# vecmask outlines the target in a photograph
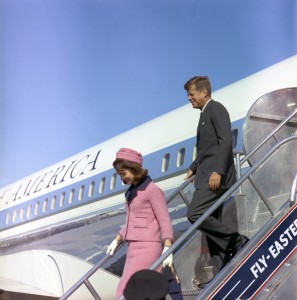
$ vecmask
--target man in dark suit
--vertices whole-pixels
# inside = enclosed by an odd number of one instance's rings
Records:
[[[196,76],[185,83],[184,87],[187,92],[188,98],[194,109],[200,109],[201,113],[197,130],[197,156],[194,162],[190,166],[185,179],[195,175],[195,180],[194,182],[196,191],[194,192],[192,201],[188,208],[188,212],[187,216],[190,222],[193,223],[202,216],[204,212],[214,204],[224,193],[229,188],[236,182],[236,173],[233,156],[232,145],[232,138],[230,118],[227,110],[222,104],[211,99],[211,85],[207,76]],[[210,254],[213,260],[214,272],[215,276],[229,260],[250,240],[245,236],[233,231],[221,222],[221,218],[223,206],[222,205],[198,227],[205,234],[207,239]]]

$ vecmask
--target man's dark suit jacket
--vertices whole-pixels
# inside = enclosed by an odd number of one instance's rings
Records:
[[[236,172],[234,164],[232,148],[232,138],[230,118],[227,110],[222,104],[213,100],[210,100],[201,114],[197,130],[197,156],[195,160],[191,165],[190,168],[195,175],[195,188],[198,189],[209,188],[208,184],[211,173],[216,172],[222,175],[220,188],[225,189],[230,188],[236,180]]]

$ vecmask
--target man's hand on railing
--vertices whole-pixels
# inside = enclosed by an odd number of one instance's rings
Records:
[[[117,240],[113,240],[109,246],[108,247],[106,253],[107,254],[113,255],[116,248],[117,248],[118,244],[119,244]]]
[[[192,178],[191,182],[194,183],[195,182],[195,178],[194,173],[193,171],[189,169],[187,172],[186,176],[185,176],[184,180],[189,180],[187,179]]]
[[[189,169],[187,172],[186,176],[185,176],[184,180],[186,180],[194,175],[193,171]]]
[[[162,264],[163,266],[164,267],[169,266],[170,268],[173,262],[173,257],[172,253],[165,259],[164,260]],[[165,246],[163,250],[162,255],[170,248]]]

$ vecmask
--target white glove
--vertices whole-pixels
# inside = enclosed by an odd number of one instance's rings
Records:
[[[109,246],[108,247],[106,253],[107,254],[113,255],[115,250],[116,249],[118,245],[118,241],[117,240],[113,240]]]
[[[163,268],[167,266],[171,267],[173,262],[173,257],[172,253],[163,261],[162,265],[163,263]],[[163,250],[162,255],[170,248],[165,246]]]

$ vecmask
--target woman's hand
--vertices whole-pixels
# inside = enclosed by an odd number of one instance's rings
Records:
[[[110,245],[108,247],[106,253],[107,254],[113,255],[115,250],[116,249],[118,245],[118,241],[114,239]]]
[[[163,264],[162,262],[163,268],[167,266],[171,267],[173,262],[173,257],[172,252],[165,260],[164,258]],[[166,246],[165,246],[163,250],[162,255],[170,248]]]

